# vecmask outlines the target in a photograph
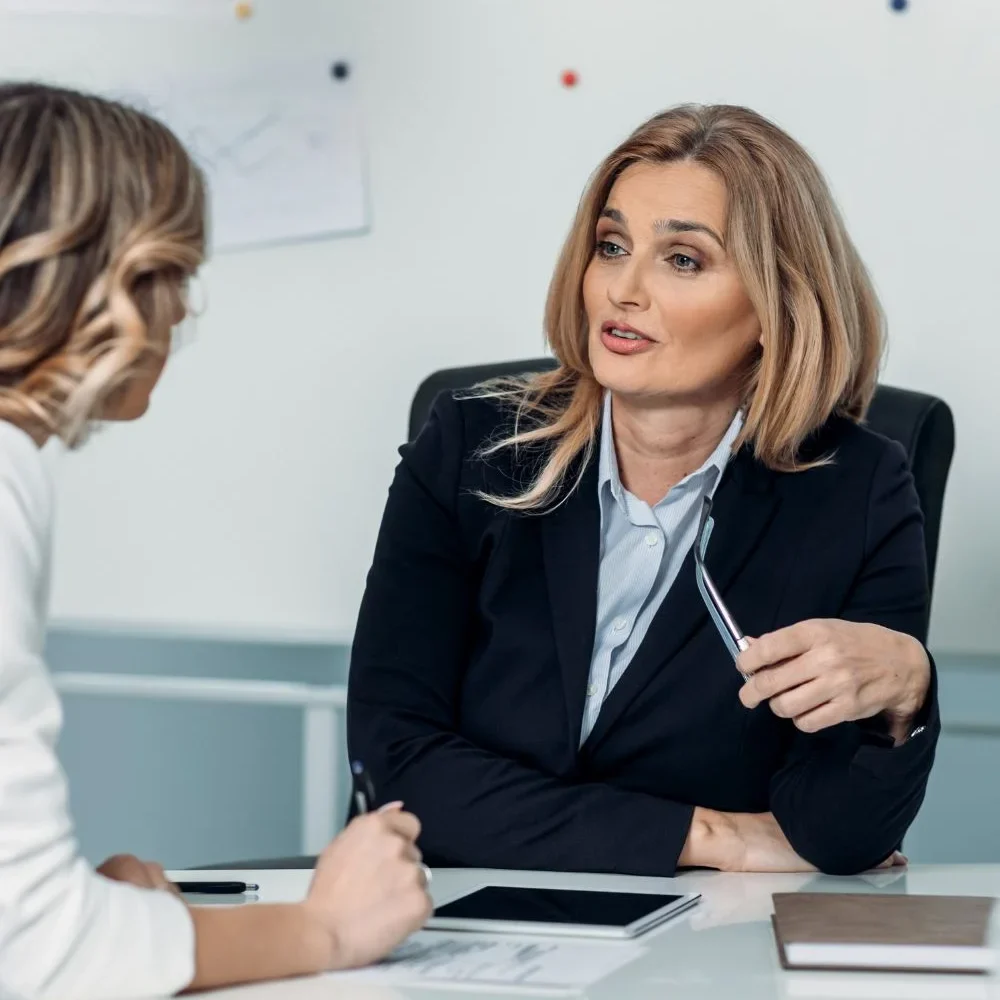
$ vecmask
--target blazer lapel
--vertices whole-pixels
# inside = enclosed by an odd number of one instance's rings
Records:
[[[597,492],[597,450],[576,487],[560,506],[540,518],[543,543],[543,556],[557,650],[561,669],[574,759],[578,748],[593,646],[596,619],[600,538],[600,513]]]
[[[730,460],[714,498],[712,516],[715,522],[707,549],[706,564],[724,599],[737,575],[753,552],[762,534],[774,516],[779,500],[773,489],[773,475],[755,460],[748,449],[744,448]],[[693,554],[689,551],[673,584],[655,615],[643,640],[621,678],[606,699],[594,728],[584,745],[588,751],[600,742],[633,701],[690,640],[699,628],[712,626],[695,581]],[[732,609],[738,622],[745,627],[736,609]]]

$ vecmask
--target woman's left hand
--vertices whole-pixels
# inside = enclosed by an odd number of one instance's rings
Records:
[[[121,854],[109,858],[96,869],[98,873],[115,881],[124,882],[144,888],[157,890],[176,891],[167,878],[163,868],[159,863],[143,861],[133,855]]]
[[[737,667],[750,677],[740,692],[741,703],[751,710],[766,700],[777,716],[790,719],[803,732],[814,732],[843,722],[870,718],[882,712],[886,715],[890,733],[898,745],[906,739],[913,721],[925,701],[930,685],[930,661],[922,644],[910,636],[873,624],[827,619],[807,620],[751,640],[751,647],[739,655]]]

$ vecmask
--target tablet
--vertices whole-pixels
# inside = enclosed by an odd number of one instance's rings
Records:
[[[431,929],[621,938],[634,938],[693,906],[700,898],[699,894],[669,895],[611,891],[495,886],[488,885],[436,908],[426,926]]]

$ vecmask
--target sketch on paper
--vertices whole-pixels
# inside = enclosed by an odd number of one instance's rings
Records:
[[[211,192],[211,241],[214,249],[226,249],[363,231],[368,225],[364,162],[357,108],[352,83],[333,80],[324,73],[300,81],[278,73],[261,72],[253,80],[207,83],[195,90],[173,93],[162,102],[148,101],[144,104],[174,128],[206,172]]]

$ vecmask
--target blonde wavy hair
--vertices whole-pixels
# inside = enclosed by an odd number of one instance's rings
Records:
[[[577,484],[593,454],[599,426],[603,391],[595,378],[588,357],[588,324],[582,297],[583,278],[595,250],[595,227],[615,181],[630,164],[694,161],[714,170],[724,181],[729,199],[725,242],[754,307],[762,330],[761,349],[745,376],[744,388],[745,423],[733,450],[749,443],[760,461],[776,471],[798,471],[816,464],[799,459],[803,442],[835,413],[862,422],[874,392],[884,345],[883,315],[867,271],[848,235],[824,178],[806,150],[775,125],[750,109],[725,105],[685,105],[664,111],[642,125],[601,163],[586,188],[551,282],[545,313],[545,334],[559,365],[554,371],[519,380],[494,381],[479,388],[475,395],[502,400],[514,409],[513,433],[485,448],[484,455],[522,446],[540,446],[544,457],[532,482],[517,496],[484,496],[492,503],[514,511],[539,512],[569,494],[562,488],[569,477]]]
[[[55,433],[71,446],[81,443],[89,427],[152,359],[161,358],[169,348],[170,315],[186,280],[197,271],[205,255],[205,186],[202,175],[176,137],[152,117],[116,102],[39,84],[0,84],[0,417],[44,438]]]

